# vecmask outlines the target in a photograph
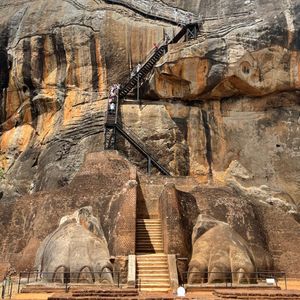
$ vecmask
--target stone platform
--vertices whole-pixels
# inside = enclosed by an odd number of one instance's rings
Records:
[[[261,299],[266,300],[273,299],[279,300],[290,299],[297,300],[295,299],[300,299],[300,291],[298,290],[255,290],[237,289],[231,290],[233,289],[218,289],[213,292],[213,295],[218,298],[215,299],[224,299],[228,300],[233,299]]]

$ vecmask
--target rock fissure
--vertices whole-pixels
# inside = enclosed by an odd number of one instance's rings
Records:
[[[206,146],[206,158],[209,168],[208,172],[208,176],[212,179],[213,174],[212,171],[212,165],[213,159],[212,154],[213,156],[212,145],[212,141],[210,127],[209,122],[208,115],[207,111],[203,110],[201,110],[202,117],[202,121],[203,123],[206,141],[205,148]]]

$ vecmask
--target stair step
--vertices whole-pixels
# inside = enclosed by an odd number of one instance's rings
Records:
[[[137,240],[136,243],[137,244],[141,245],[142,244],[159,245],[158,244],[162,246],[163,244],[161,237],[160,239],[152,238],[143,238],[142,240]]]
[[[144,244],[142,245],[136,245],[136,249],[142,249],[147,251],[148,250],[158,249],[163,250],[163,246],[161,245],[160,245]],[[148,253],[151,254],[153,253]]]
[[[157,293],[168,292],[170,288],[143,288],[142,286],[141,291],[146,292],[152,292]]]
[[[162,227],[160,224],[137,224],[136,227],[136,229],[149,229],[147,228],[154,229],[160,229],[161,231]]]
[[[146,236],[150,237],[149,236],[153,237],[151,236],[156,237],[162,237],[162,233],[159,231],[153,231],[155,232],[151,231],[144,230],[142,231],[136,231],[136,237],[139,238],[139,236],[143,236],[142,237]]]
[[[149,239],[148,241],[138,242],[136,242],[136,248],[139,247],[145,248],[146,247],[150,247],[150,251],[153,248],[159,248],[163,249],[163,243],[161,242],[156,242],[152,243]]]
[[[161,231],[162,227],[160,224],[137,224],[136,229],[148,229],[146,228],[155,229],[160,229]]]
[[[161,258],[138,258],[138,255],[137,257],[137,261],[138,263],[147,262],[160,263],[158,264],[163,263],[165,263],[163,264],[167,263],[167,259],[163,258],[159,259]]]
[[[152,218],[154,219],[136,219],[137,222],[161,222],[161,219],[157,218],[157,219]]]
[[[153,228],[157,228],[162,229],[162,228],[161,224],[151,223],[139,223],[141,224],[137,224],[136,227],[138,229]]]
[[[148,242],[153,240],[154,241],[159,241],[163,242],[162,236],[156,236],[158,235],[154,236],[150,235],[151,236],[147,235],[143,235],[142,237],[136,236],[136,242],[143,241],[148,241]]]
[[[141,233],[141,237],[140,234],[136,234],[136,240],[141,240],[141,241],[145,239],[149,240],[150,239],[158,239],[162,241],[162,235],[158,233],[152,235],[150,232],[150,234],[146,232],[142,232],[144,233]]]
[[[163,259],[167,260],[167,255],[165,254],[151,254],[147,255],[139,255],[138,254],[137,259]]]
[[[141,238],[136,238],[136,242],[145,242],[143,241],[148,242],[152,241],[157,242],[161,242],[162,244],[163,239],[162,241],[162,237],[156,236],[157,237],[149,236],[144,236]]]
[[[148,265],[163,266],[167,266],[168,264],[168,262],[167,261],[151,260],[139,260],[137,261],[138,265],[144,266]]]
[[[154,219],[156,218],[149,219],[151,218],[147,218],[143,219],[136,219],[137,222],[161,222],[161,219],[158,218]]]
[[[163,243],[162,240],[158,241],[153,241],[152,243],[151,239],[145,239],[137,241],[136,242],[136,246],[143,245],[147,244],[146,245],[158,246],[163,247]]]
[[[137,272],[137,276],[140,277],[148,277],[146,276],[161,278],[159,277],[165,278],[169,278],[169,276],[168,269],[164,269],[162,270],[142,270]],[[155,276],[157,274],[159,274],[159,276]],[[153,276],[151,276],[152,274]]]
[[[143,278],[145,277],[154,278],[158,279],[156,278],[161,278],[168,279],[169,281],[169,276],[168,272],[159,272],[161,273],[154,272],[156,273],[152,272],[153,273],[140,272],[138,270],[137,274],[139,277],[143,277]]]
[[[136,226],[136,231],[150,231],[161,232],[162,230],[161,226],[159,225],[160,226],[154,225],[149,225],[145,226]]]
[[[150,265],[151,265],[151,264],[155,266],[168,266],[168,262],[164,260],[137,260],[137,264],[140,265],[145,265],[143,266]]]
[[[142,232],[142,233],[136,234],[136,240],[141,240],[146,239],[148,240],[152,238],[153,239],[158,239],[162,240],[162,234],[159,235],[159,233],[155,233],[153,236],[150,231],[150,233],[148,232]],[[141,234],[141,236],[139,235]]]
[[[146,227],[148,228],[142,227],[144,228],[138,228],[138,226],[136,229],[136,233],[143,234],[150,234],[152,233],[158,235],[158,234],[162,235],[162,231],[161,228],[152,228]]]
[[[148,227],[136,227],[136,232],[143,233],[147,233],[152,232],[157,234],[158,233],[162,234],[161,229],[161,227],[156,227],[152,226],[154,227],[146,226]]]
[[[155,245],[159,245],[162,246],[162,241],[161,239],[157,240],[145,239],[141,239],[143,240],[137,240],[136,243],[138,245],[145,245],[143,244],[150,245],[148,244],[155,246]]]
[[[141,248],[145,249],[147,248],[151,250],[152,249],[163,249],[163,246],[161,242],[157,242],[153,243],[149,242],[145,242],[141,243],[136,243],[136,248]]]
[[[138,268],[148,267],[150,266],[151,268],[151,266],[159,268],[168,268],[168,263],[166,262],[161,262],[157,263],[159,262],[147,261],[142,261],[144,262],[139,262],[138,264]]]
[[[168,283],[155,283],[157,284],[153,283],[149,283],[145,282],[146,283],[141,282],[142,289],[144,286],[145,288],[149,287],[147,288],[152,287],[162,287],[169,288],[170,286],[170,284]]]
[[[163,249],[162,247],[158,247],[146,246],[136,246],[136,252],[151,253],[159,251],[161,251],[162,254]]]

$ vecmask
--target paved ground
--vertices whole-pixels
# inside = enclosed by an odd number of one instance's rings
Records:
[[[49,297],[53,295],[53,293],[39,293],[17,294],[15,290],[12,297],[12,300],[45,300]],[[212,291],[196,291],[194,292],[187,292],[186,298],[198,300],[216,300],[222,298],[218,298],[212,294]],[[167,298],[174,299],[181,299],[178,297],[176,295],[171,293],[168,294],[164,293],[141,293],[139,298],[144,299],[146,298],[151,299]],[[289,291],[295,290],[300,291],[300,280],[287,280],[287,287]],[[285,282],[280,280],[279,285],[283,292],[285,289]],[[244,292],[249,292],[251,289],[243,289]],[[228,289],[229,292],[232,289]]]

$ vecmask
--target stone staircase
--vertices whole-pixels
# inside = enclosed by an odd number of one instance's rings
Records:
[[[167,255],[163,253],[163,244],[161,224],[160,219],[137,219],[136,231],[137,277],[139,287],[142,292],[168,292],[170,289],[169,271],[168,264],[168,259]]]
[[[168,292],[170,289],[169,271],[168,266],[167,255],[162,253],[161,254],[157,254],[137,255],[137,275],[139,287],[142,292]]]
[[[162,253],[163,251],[162,231],[161,227],[161,223],[160,219],[137,219],[136,228],[136,254]]]

